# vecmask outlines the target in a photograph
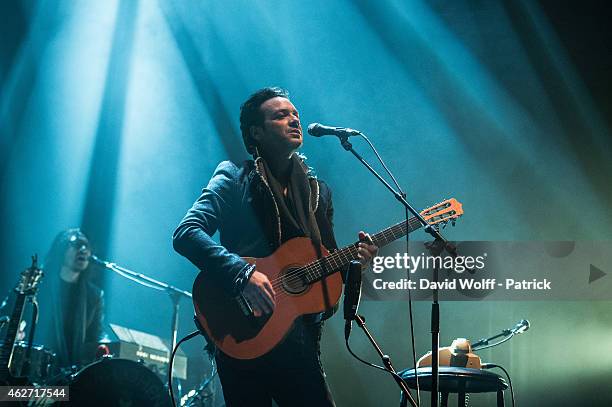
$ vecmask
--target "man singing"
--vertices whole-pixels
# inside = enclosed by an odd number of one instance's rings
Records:
[[[221,290],[234,297],[240,294],[249,302],[255,316],[274,313],[276,293],[268,277],[240,257],[267,257],[283,243],[295,237],[309,237],[315,246],[322,244],[329,250],[337,249],[332,223],[333,211],[330,189],[326,184],[312,175],[302,156],[296,153],[304,140],[298,111],[289,99],[287,91],[279,88],[262,88],[252,95],[241,105],[240,126],[246,150],[255,158],[238,166],[228,161],[221,162],[201,195],[184,217],[173,236],[174,248],[199,268],[211,274]],[[320,345],[322,314],[311,314],[298,318],[282,342],[263,356],[248,360],[233,359],[218,349],[216,353],[219,374],[227,406],[271,406],[272,398],[280,406],[333,406],[334,402],[328,387],[320,360]],[[377,249],[367,234],[360,232],[359,259],[364,267],[375,254]],[[210,237],[220,230],[220,245]]]

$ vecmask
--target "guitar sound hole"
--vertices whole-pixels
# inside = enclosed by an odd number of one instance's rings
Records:
[[[282,284],[284,289],[291,294],[299,294],[305,291],[308,287],[301,274],[302,273],[297,273],[298,268],[291,268],[285,270],[282,275]]]

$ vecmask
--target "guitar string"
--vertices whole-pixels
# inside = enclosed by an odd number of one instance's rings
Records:
[[[303,275],[316,278],[312,281],[306,281],[308,285],[326,276],[319,272],[320,265],[325,261],[329,263],[333,262],[342,261],[338,264],[330,269],[335,272],[339,268],[351,261],[350,256],[354,259],[357,254],[352,252],[357,250],[357,243],[339,250],[306,265],[290,271],[283,275],[271,281],[273,288],[277,289],[283,287],[283,281],[289,284],[301,280]],[[384,237],[387,242],[391,242],[422,227],[422,224],[415,216],[407,221],[401,222],[389,227],[378,233],[374,236]],[[291,298],[292,294],[283,289],[275,295],[275,301],[277,304],[282,302],[286,299]],[[399,229],[400,234],[396,236],[395,229]],[[391,239],[386,235],[390,234]],[[343,252],[348,251],[348,255]]]
[[[305,266],[292,270],[285,274],[271,281],[273,288],[277,288],[282,287],[284,281],[288,283],[292,283],[302,280],[302,276],[305,275],[308,277],[314,277],[313,282],[325,276],[318,272],[319,264],[322,259],[331,260],[333,255],[338,254],[338,255],[345,250],[354,247],[356,247],[353,245],[332,253]],[[407,221],[400,222],[385,229],[374,236],[381,235],[387,239],[386,234],[390,232],[392,239],[389,241],[394,241],[408,233],[411,233],[423,226],[415,216]],[[400,235],[396,237],[394,230],[396,229],[400,229]],[[332,271],[336,270],[342,266],[342,264],[332,268]],[[435,223],[446,222],[451,218],[443,220],[445,221],[440,220]],[[348,257],[344,260],[350,261]],[[409,230],[408,225],[412,228]],[[434,215],[430,214],[430,218]],[[309,280],[307,283],[311,283]],[[440,204],[435,205],[439,206]]]
[[[309,264],[288,272],[285,276],[292,276],[286,280],[283,276],[273,280],[275,290],[281,288],[275,296],[275,302],[277,305],[287,299],[292,298],[292,294],[283,288],[283,280],[293,282],[301,280],[301,275],[316,272],[312,277],[323,277],[317,270],[317,265],[324,260],[331,263],[332,259],[334,262],[341,261],[330,269],[335,270],[341,267],[349,261],[350,256],[355,257],[357,248],[355,244],[332,253]],[[401,222],[386,229],[380,232],[375,235],[383,238],[389,242],[396,240],[407,233],[414,231],[422,226],[417,218],[412,218],[407,222]],[[399,235],[396,235],[396,229],[399,229]],[[344,254],[345,250],[349,252],[348,255]],[[299,295],[300,293],[294,294]]]
[[[303,280],[304,275],[314,281],[326,276],[319,271],[323,262],[336,263],[330,270],[334,271],[351,261],[351,257],[355,258],[357,247],[356,245],[352,245],[332,253],[307,265],[290,271],[283,276],[278,277],[271,282],[274,289],[281,288],[284,284],[291,284]],[[404,235],[408,230],[406,222],[401,222],[378,233],[388,241],[393,241]],[[407,223],[411,228],[410,232],[416,230],[415,226],[420,226],[420,222],[415,218],[411,218]],[[399,229],[400,235],[396,236],[395,228]],[[343,252],[349,251],[348,256]],[[390,234],[391,240],[386,236]]]
[[[290,285],[301,281],[306,277],[307,283],[310,279],[314,281],[324,275],[320,271],[323,267],[323,263],[327,263],[330,270],[335,271],[356,256],[358,251],[357,246],[352,245],[332,253],[307,265],[291,270],[284,275],[271,281],[274,288],[278,288],[282,286],[283,282]]]
[[[312,279],[314,282],[319,276],[319,266],[322,262],[317,260],[307,266],[303,266],[288,272],[283,276],[277,278],[272,281],[272,285],[275,290],[282,287],[284,285],[289,285],[300,282],[305,278],[302,277],[306,276],[307,280]],[[334,271],[342,267],[346,260],[348,260],[356,255],[357,251],[357,246],[350,246],[341,250],[348,251],[348,254],[340,253],[340,251],[332,253],[324,258],[326,262],[330,263],[330,267],[327,269]]]
[[[290,271],[284,275],[272,280],[273,289],[283,288],[283,281],[290,283],[302,280],[301,276],[305,275],[316,278],[311,282],[307,280],[307,284],[314,282],[325,276],[324,274],[319,272],[320,264],[324,261],[331,263],[332,259],[335,262],[341,261],[330,269],[334,271],[351,261],[350,256],[354,259],[357,254],[352,252],[357,250],[357,243],[339,250],[306,265]],[[418,219],[414,217],[407,221],[401,222],[395,225],[391,226],[375,235],[381,237],[390,242],[395,240],[422,227],[422,225]],[[283,289],[275,295],[275,301],[277,304],[282,302],[286,299],[291,298],[292,294]],[[400,234],[396,236],[396,229],[399,229]],[[346,250],[349,253],[345,254]],[[294,294],[299,295],[300,293]]]
[[[314,281],[324,276],[319,271],[321,260],[325,260],[331,264],[332,260],[335,264],[339,260],[342,262],[332,267],[331,270],[336,270],[344,265],[345,263],[350,262],[350,257],[343,254],[344,251],[349,250],[349,255],[354,258],[356,254],[350,251],[356,250],[356,245],[352,245],[332,253],[305,266],[292,270],[284,275],[272,281],[273,288],[278,288],[282,286],[284,281],[289,284],[302,280],[303,274],[314,279]],[[377,235],[382,235],[385,239],[389,240],[388,233],[392,241],[397,239],[405,234],[408,229],[404,230],[407,222],[401,222],[378,233]],[[411,218],[408,223],[411,227],[420,226],[420,222],[415,218]],[[400,229],[400,235],[396,236],[395,229]],[[411,232],[417,229],[415,228],[409,231]]]

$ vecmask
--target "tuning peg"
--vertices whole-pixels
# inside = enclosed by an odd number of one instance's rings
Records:
[[[452,226],[454,227],[456,223],[456,220],[453,219],[452,222]]]

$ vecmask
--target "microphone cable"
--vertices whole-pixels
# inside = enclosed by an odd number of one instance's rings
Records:
[[[413,305],[411,291],[409,288],[408,293],[409,321],[412,350],[413,367],[415,376],[416,388],[416,401],[418,406],[420,406],[420,390],[419,377],[417,367],[416,346],[414,328]],[[398,182],[384,162],[374,146],[364,134],[360,132],[359,134],[367,143],[373,151],[378,160],[379,161],[398,189],[403,198],[406,199],[406,193],[402,191],[401,187]],[[408,208],[405,208],[405,218],[406,226],[407,228],[410,216]],[[406,253],[408,256],[409,250],[409,233],[406,233]],[[411,274],[409,269],[406,269],[408,282],[411,280]]]
[[[199,335],[201,331],[197,330],[184,337],[178,342],[173,350],[172,349],[170,360],[169,358],[168,375],[168,387],[169,393],[173,407],[176,407],[176,402],[174,396],[172,381],[173,368],[173,364],[176,353],[180,345],[185,342]]]
[[[495,364],[491,363],[483,363],[481,366],[482,369],[486,369],[497,368],[501,369],[505,374],[508,380],[511,394],[512,407],[515,407],[515,400],[513,388],[511,379],[509,374],[505,368],[500,365]]]
[[[194,407],[203,405],[203,400],[205,400],[207,396],[206,395],[202,396],[202,394],[208,385],[213,381],[217,374],[218,370],[215,361],[214,356],[211,356],[211,360],[212,370],[210,376],[199,385],[194,394],[187,399],[183,407]]]
[[[350,346],[349,337],[345,338],[345,342],[347,349],[352,356],[359,361],[364,364],[370,367],[383,371],[392,375],[395,379],[400,381],[404,383],[408,389],[409,388],[406,382],[401,376],[396,373],[391,371],[384,367],[367,361],[363,359],[353,352]]]

